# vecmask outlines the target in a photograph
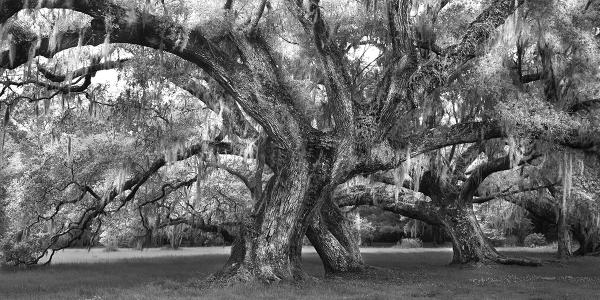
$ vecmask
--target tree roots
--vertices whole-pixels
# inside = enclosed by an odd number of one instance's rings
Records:
[[[508,265],[530,266],[534,267],[536,266],[540,266],[543,264],[540,260],[524,258],[520,258],[508,257],[501,255],[496,255],[498,256],[489,257],[487,258],[491,261],[499,264]]]

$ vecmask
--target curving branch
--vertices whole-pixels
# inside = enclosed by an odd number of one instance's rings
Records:
[[[507,187],[501,191],[493,194],[482,196],[477,196],[473,198],[473,203],[480,204],[488,202],[495,199],[503,198],[514,195],[518,194],[532,191],[536,191],[550,188],[559,184],[558,182],[550,182],[545,184],[540,185],[536,185],[524,186],[518,185],[516,190],[512,185]]]
[[[81,200],[88,193],[96,200],[94,205],[86,209],[75,222],[71,222],[68,226],[59,232],[49,237],[49,241],[44,247],[42,255],[38,257],[34,261],[25,263],[28,265],[36,264],[49,251],[57,251],[69,247],[84,234],[85,229],[97,218],[107,213],[107,207],[123,194],[124,191],[130,191],[126,196],[121,199],[121,205],[116,209],[118,210],[133,199],[140,187],[146,183],[149,179],[157,173],[160,168],[166,165],[167,161],[165,157],[161,156],[152,163],[148,170],[136,173],[133,177],[129,179],[120,187],[115,187],[105,193],[103,197],[99,196],[91,187],[85,186],[81,188],[82,192],[78,199],[70,202],[61,202],[55,209],[55,211],[49,219],[56,215],[62,206],[69,203],[75,203]],[[175,159],[179,161],[184,160],[201,153],[206,150],[212,148],[221,153],[232,153],[232,146],[226,143],[220,142],[203,142],[191,146],[179,152]],[[169,193],[168,188],[176,189],[187,184],[191,184],[189,180],[179,184],[179,187],[166,185],[162,187],[163,194],[161,198]]]
[[[222,50],[203,34],[203,28],[198,27],[189,30],[167,16],[156,16],[137,9],[127,8],[110,0],[101,0],[91,1],[81,0],[33,1],[7,0],[2,2],[0,9],[4,16],[12,16],[23,8],[63,8],[87,14],[93,18],[91,27],[81,33],[65,32],[56,46],[51,48],[49,38],[27,39],[11,46],[11,50],[3,51],[0,55],[0,67],[15,68],[38,55],[50,57],[57,51],[77,47],[81,38],[88,45],[98,45],[106,42],[135,44],[169,52],[195,64],[216,80],[227,93],[253,118],[262,126],[276,144],[283,149],[298,147],[298,133],[311,133],[309,123],[302,109],[298,108],[295,100],[285,82],[280,80],[278,67],[264,40],[259,37],[248,38],[236,30],[224,34],[230,34],[245,62],[241,64],[236,61],[236,57]],[[289,104],[297,107],[295,111],[290,110]],[[17,47],[28,51],[13,51]],[[19,30],[27,32],[23,27]]]
[[[509,135],[501,121],[490,120],[475,122],[465,122],[449,126],[443,125],[430,129],[426,129],[417,133],[405,136],[397,136],[390,140],[390,143],[385,142],[373,145],[369,151],[369,156],[361,157],[347,180],[357,174],[369,174],[383,170],[389,170],[395,168],[407,158],[406,151],[400,151],[396,149],[403,149],[408,143],[410,147],[410,156],[414,157],[430,151],[454,145],[473,143],[498,138],[505,138]],[[551,142],[570,148],[586,151],[596,151],[597,143],[590,131],[596,128],[571,129],[567,134],[557,136],[550,133],[549,129],[539,128],[525,128],[525,132],[533,139]],[[516,124],[516,131],[523,125]]]
[[[140,208],[150,204],[158,202],[166,197],[171,193],[181,188],[188,187],[196,183],[198,176],[191,177],[193,178],[173,183],[164,183],[160,190],[160,194],[156,196],[152,199],[144,202],[138,205],[138,208]]]
[[[514,167],[528,163],[541,156],[540,154],[534,153],[529,153],[529,154],[519,159],[519,161],[511,162],[509,155],[489,161],[478,166],[470,173],[468,178],[461,187],[459,201],[466,204],[473,202],[473,198],[482,182],[488,177],[494,173],[511,169],[513,167],[512,163],[517,163]]]
[[[63,75],[50,70],[42,65],[37,65],[38,72],[39,72],[47,79],[53,82],[63,82],[67,80],[67,78],[75,78],[87,76],[94,76],[96,72],[103,70],[109,70],[118,68],[122,67],[124,63],[128,62],[131,59],[125,58],[127,59],[121,59],[114,61],[110,61],[101,63],[93,61],[89,66],[85,67],[72,71],[67,74]]]
[[[333,202],[340,206],[351,206],[364,205],[377,206],[384,210],[393,212],[411,218],[420,220],[433,225],[441,225],[441,222],[435,214],[436,208],[429,202],[431,201],[428,197],[421,193],[404,188],[397,188],[396,186],[382,183],[376,183],[368,185],[356,185],[348,187],[344,187],[336,189],[333,194]]]

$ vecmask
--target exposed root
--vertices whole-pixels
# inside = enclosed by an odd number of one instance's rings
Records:
[[[252,269],[243,263],[227,264],[222,270],[209,276],[206,280],[211,286],[215,286],[224,287],[244,283],[257,283],[268,284],[289,282],[298,283],[302,283],[316,280],[316,278],[301,270],[294,270],[293,275],[294,276],[282,277],[274,273],[268,268],[264,268]]]
[[[500,264],[507,265],[533,266],[533,267],[542,265],[542,262],[540,260],[525,258],[520,258],[508,257],[500,255],[496,255],[498,256],[486,257],[486,258],[493,262]]]
[[[365,273],[376,269],[376,267],[366,265],[362,264],[362,265],[348,269],[348,270],[332,272],[326,272],[325,276],[329,278],[334,278],[338,277],[343,278],[353,278],[358,276],[362,276]]]
[[[211,286],[217,286],[221,287],[230,286],[236,284],[248,282],[259,281],[252,272],[240,264],[233,264],[225,267],[220,271],[209,276],[206,280]]]
[[[486,254],[482,257],[478,258],[473,258],[472,260],[460,261],[453,260],[450,265],[461,267],[482,267],[496,265],[509,265],[532,266],[542,266],[542,261],[540,260],[527,258],[523,258],[507,257],[503,255],[495,253],[490,254]]]
[[[344,272],[332,273],[326,274],[326,280],[356,280],[371,279],[375,278],[389,280],[398,278],[398,270],[388,268],[384,267],[379,267],[367,265],[363,265],[363,268],[360,270],[356,270],[352,272]]]

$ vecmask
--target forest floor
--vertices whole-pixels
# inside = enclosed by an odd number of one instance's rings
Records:
[[[600,257],[582,257],[560,262],[554,260],[554,250],[550,248],[500,248],[505,254],[525,256],[548,260],[542,267],[503,266],[475,266],[465,267],[449,266],[452,254],[451,249],[439,248],[426,249],[363,248],[363,257],[369,265],[377,267],[361,275],[349,277],[324,277],[321,263],[313,249],[307,248],[304,255],[304,266],[306,271],[315,276],[315,280],[297,284],[279,284],[267,286],[259,284],[240,284],[225,288],[207,286],[204,278],[219,269],[227,259],[229,249],[225,247],[188,248],[175,251],[171,250],[150,249],[142,252],[123,249],[116,252],[104,252],[100,249],[84,250],[72,249],[57,253],[53,264],[47,267],[27,270],[0,269],[0,299],[241,299],[403,299],[407,298],[506,299],[600,299]]]

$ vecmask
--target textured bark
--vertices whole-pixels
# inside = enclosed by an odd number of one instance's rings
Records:
[[[484,164],[474,170],[466,181],[459,188],[448,183],[454,180],[442,180],[431,171],[426,172],[421,180],[420,192],[416,192],[384,183],[378,183],[367,185],[355,185],[350,187],[338,189],[334,195],[335,202],[342,206],[357,205],[372,205],[434,225],[442,225],[452,238],[454,253],[453,263],[464,264],[480,262],[487,263],[513,264],[533,266],[541,265],[539,261],[516,258],[509,258],[499,254],[484,236],[473,212],[472,203],[473,196],[479,185],[486,177],[495,172],[510,168],[510,162],[507,156]]]
[[[539,52],[542,65],[542,71],[540,77],[543,83],[544,87],[544,93],[546,97],[548,102],[555,104],[559,102],[561,96],[555,75],[553,64],[553,51],[547,43],[539,41],[538,46],[538,52]]]
[[[329,274],[338,273],[357,272],[362,271],[365,267],[359,247],[359,241],[356,240],[356,235],[351,224],[337,207],[335,207],[331,201],[327,201],[309,224],[306,234],[311,243],[315,248],[323,263],[325,272]]]
[[[566,206],[565,208],[564,204],[560,209],[557,228],[558,232],[558,237],[557,244],[558,242],[557,256],[562,259],[572,256],[571,244],[570,227],[567,222]]]
[[[387,184],[381,183],[375,183],[368,185],[358,185],[337,189],[333,198],[335,203],[340,206],[368,205],[380,207],[381,209],[426,222],[430,224],[441,225],[440,221],[435,212],[435,208],[428,197],[421,193]]]
[[[452,240],[453,250],[453,256],[452,263],[457,264],[463,264],[477,262],[483,262],[498,255],[495,249],[490,246],[483,234],[475,217],[474,213],[463,206],[464,207],[448,208],[443,210],[441,218],[444,227],[449,234]]]
[[[483,234],[472,208],[470,204],[468,205],[445,208],[440,211],[440,219],[452,239],[453,249],[453,255],[452,264],[488,263],[511,264],[530,266],[537,266],[541,264],[539,261],[520,258],[512,258],[506,257],[498,253]]]
[[[483,180],[493,173],[512,168],[509,157],[505,156],[485,163],[476,168],[459,188],[446,184],[436,175],[432,172],[427,172],[422,183],[424,193],[432,198],[435,205],[439,207],[439,217],[452,239],[454,252],[453,263],[461,264],[479,262],[491,262],[503,264],[513,264],[533,266],[541,265],[539,261],[517,258],[508,258],[498,253],[484,235],[474,214],[472,205],[474,195]]]
[[[594,239],[592,233],[594,232],[588,228],[586,228],[580,224],[573,227],[573,237],[579,244],[579,248],[572,254],[574,255],[581,256],[598,251],[599,245],[597,240]]]
[[[453,186],[448,186],[431,172],[426,173],[425,179],[424,192],[433,199],[434,203],[441,208],[438,211],[445,228],[452,238],[454,252],[453,263],[461,264],[479,262],[491,262],[503,264],[514,264],[532,266],[541,265],[539,261],[520,258],[509,258],[499,254],[483,234],[473,210],[472,204],[474,195],[483,180],[493,173],[510,169],[511,165],[509,157],[505,156],[485,163],[473,170],[469,177],[458,189]],[[431,184],[437,184],[438,188],[431,188]]]
[[[308,163],[302,152],[298,153],[288,153],[286,159],[287,163],[273,176],[265,189],[262,200],[256,205],[252,214],[247,217],[241,238],[243,242],[243,252],[241,244],[233,247],[230,261],[220,275],[228,280],[243,281],[259,280],[268,282],[284,280],[293,280],[304,275],[295,266],[298,254],[293,248],[296,244],[294,237],[303,236],[302,230],[299,221],[305,207],[303,200],[308,187]]]

